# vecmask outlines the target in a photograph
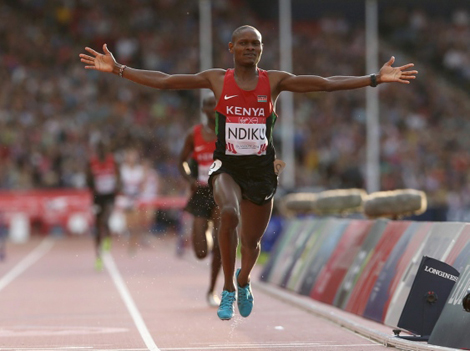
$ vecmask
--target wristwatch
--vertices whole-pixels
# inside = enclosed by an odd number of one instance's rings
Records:
[[[371,81],[370,86],[372,87],[376,87],[377,85],[377,79],[376,74],[371,74],[370,77]]]

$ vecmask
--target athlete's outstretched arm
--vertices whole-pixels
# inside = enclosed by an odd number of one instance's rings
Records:
[[[81,62],[86,64],[85,69],[89,69],[112,73],[119,75],[136,83],[159,89],[198,89],[203,88],[212,89],[211,79],[210,78],[212,70],[202,72],[195,74],[179,74],[171,75],[161,72],[136,69],[119,64],[115,59],[112,53],[108,49],[105,43],[103,49],[104,55],[88,47],[84,49],[90,54],[80,54]]]
[[[341,76],[323,77],[311,75],[301,75],[297,76],[286,72],[279,72],[278,76],[280,77],[279,82],[277,87],[279,91],[306,92],[347,90],[360,88],[369,86],[372,83],[370,75],[364,76]],[[392,56],[390,60],[383,65],[376,77],[376,84],[391,82],[395,82],[409,84],[411,80],[416,78],[417,70],[407,70],[415,65],[411,63],[398,67],[391,67],[396,59]]]

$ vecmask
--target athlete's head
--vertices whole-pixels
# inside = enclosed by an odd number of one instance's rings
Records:
[[[103,140],[99,140],[96,144],[96,153],[99,159],[103,160],[105,158],[107,150],[107,146],[105,142]]]
[[[215,121],[215,113],[216,101],[215,96],[211,93],[204,96],[202,102],[202,107],[201,109],[203,113],[207,116],[208,120],[210,123]]]
[[[229,50],[234,56],[234,63],[247,66],[257,65],[260,60],[263,51],[262,36],[260,32],[255,27],[247,25],[244,25],[234,30],[232,34],[232,39],[229,45]]]
[[[142,162],[142,166],[146,172],[147,171],[153,169],[153,164],[152,162],[149,158],[145,157],[144,159],[143,157],[141,164]]]
[[[139,159],[139,153],[138,149],[133,146],[129,146],[131,147],[128,147],[126,151],[125,150],[124,161],[125,163],[130,166],[134,166],[140,162]]]

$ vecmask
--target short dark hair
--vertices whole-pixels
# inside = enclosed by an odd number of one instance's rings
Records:
[[[237,28],[233,31],[231,39],[232,43],[235,42],[235,39],[238,34],[242,31],[248,29],[252,30],[258,33],[262,39],[262,36],[260,32],[254,27],[250,25],[243,25]]]

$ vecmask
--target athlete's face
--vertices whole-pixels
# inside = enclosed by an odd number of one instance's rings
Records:
[[[106,154],[106,145],[101,141],[99,141],[96,147],[97,154],[99,158],[104,159],[104,158]]]
[[[249,28],[241,30],[234,38],[232,42],[229,43],[229,48],[230,52],[234,55],[234,60],[235,64],[239,64],[245,66],[255,66],[259,63],[262,53],[263,49],[262,38],[260,33],[256,30]]]
[[[207,116],[208,120],[211,122],[215,121],[215,113],[216,101],[215,97],[208,97],[203,100],[203,104],[202,109],[203,113]]]
[[[126,163],[133,166],[137,164],[139,159],[139,155],[137,151],[133,149],[131,149],[127,151],[125,155],[125,159]]]

